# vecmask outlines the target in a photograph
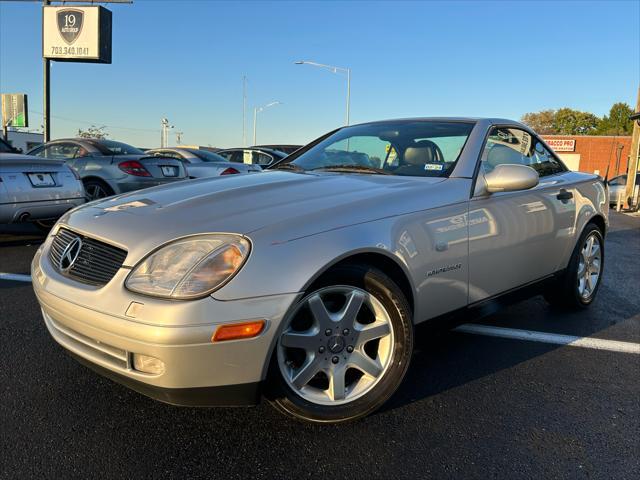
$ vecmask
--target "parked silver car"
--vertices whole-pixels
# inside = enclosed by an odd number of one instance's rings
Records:
[[[618,201],[618,198],[621,194],[621,202],[624,206],[626,199],[625,194],[627,182],[627,175],[623,174],[613,178],[608,181],[609,191],[609,201],[611,205],[616,205]],[[640,187],[640,175],[636,175],[635,185],[634,190],[634,198],[637,198],[638,190]]]
[[[91,200],[182,180],[186,179],[186,172],[182,162],[171,158],[148,155],[134,147],[118,141],[101,139],[74,138],[76,139],[62,139],[49,142],[30,151],[29,154],[45,158],[62,160],[78,173],[84,184],[88,199]]]
[[[320,138],[262,174],[203,179],[117,197],[83,207],[63,217],[35,256],[32,265],[33,287],[42,308],[45,323],[53,338],[90,367],[139,391],[168,403],[187,405],[231,405],[256,403],[262,391],[287,415],[314,422],[339,422],[361,417],[377,409],[397,390],[412,357],[414,324],[457,314],[468,320],[472,313],[502,301],[518,289],[543,288],[551,303],[586,308],[596,297],[603,270],[608,208],[605,186],[596,175],[569,171],[543,140],[523,124],[502,119],[414,119],[347,126]]]
[[[258,165],[265,168],[285,158],[288,154],[284,152],[263,147],[250,147],[246,148],[234,148],[219,150],[215,153],[234,163],[240,163]]]
[[[199,178],[234,174],[249,173],[257,173],[262,172],[262,168],[258,165],[233,163],[228,161],[223,157],[212,152],[200,149],[179,147],[173,148],[163,148],[147,150],[146,154],[178,159],[184,164],[189,178]]]
[[[31,156],[19,154],[8,144],[0,138],[0,224],[30,221],[45,229],[50,228],[57,219],[65,212],[85,202],[85,194],[82,183],[76,174],[61,161],[47,160]]]

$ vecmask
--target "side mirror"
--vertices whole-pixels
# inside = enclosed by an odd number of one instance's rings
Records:
[[[539,182],[539,176],[535,169],[528,166],[513,164],[500,164],[495,167],[493,171],[485,175],[486,187],[487,191],[491,193],[525,190],[535,187]]]

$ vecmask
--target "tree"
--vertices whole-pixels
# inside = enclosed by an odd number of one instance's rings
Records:
[[[526,113],[522,118],[522,122],[528,125],[538,133],[543,135],[548,134],[555,134],[554,120],[556,111],[550,109],[537,112]]]
[[[106,126],[97,127],[94,125],[92,125],[85,130],[78,128],[78,137],[82,138],[86,138],[105,139],[110,135],[105,131]]]
[[[587,135],[595,133],[600,119],[595,115],[589,112],[584,112],[567,108],[562,108],[557,110],[554,117],[554,127],[557,135]]]
[[[633,128],[633,121],[629,119],[629,116],[634,113],[630,106],[627,104],[619,101],[612,106],[608,115],[603,116],[598,125],[597,134],[602,135],[631,135]]]

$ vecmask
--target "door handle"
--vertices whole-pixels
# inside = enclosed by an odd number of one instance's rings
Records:
[[[557,195],[556,198],[562,201],[567,201],[573,198],[573,193],[565,189],[561,189]]]

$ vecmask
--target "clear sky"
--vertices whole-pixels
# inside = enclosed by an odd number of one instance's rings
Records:
[[[259,114],[258,143],[304,143],[344,123],[346,77],[293,61],[302,59],[352,68],[351,123],[380,119],[414,116],[496,116],[519,119],[526,112],[567,106],[603,115],[618,100],[634,105],[640,76],[640,1],[442,2],[335,2],[244,2],[135,0],[133,5],[108,5],[113,12],[113,64],[52,63],[52,137],[73,136],[79,127],[107,124],[110,137],[140,146],[157,146],[160,141],[160,120],[165,115],[183,136],[183,143],[228,147],[240,145],[242,137],[242,75],[248,76],[247,139],[251,142],[253,107],[276,100],[283,103]],[[42,100],[41,4],[34,2],[0,2],[0,91],[28,93],[31,125],[41,125]]]

